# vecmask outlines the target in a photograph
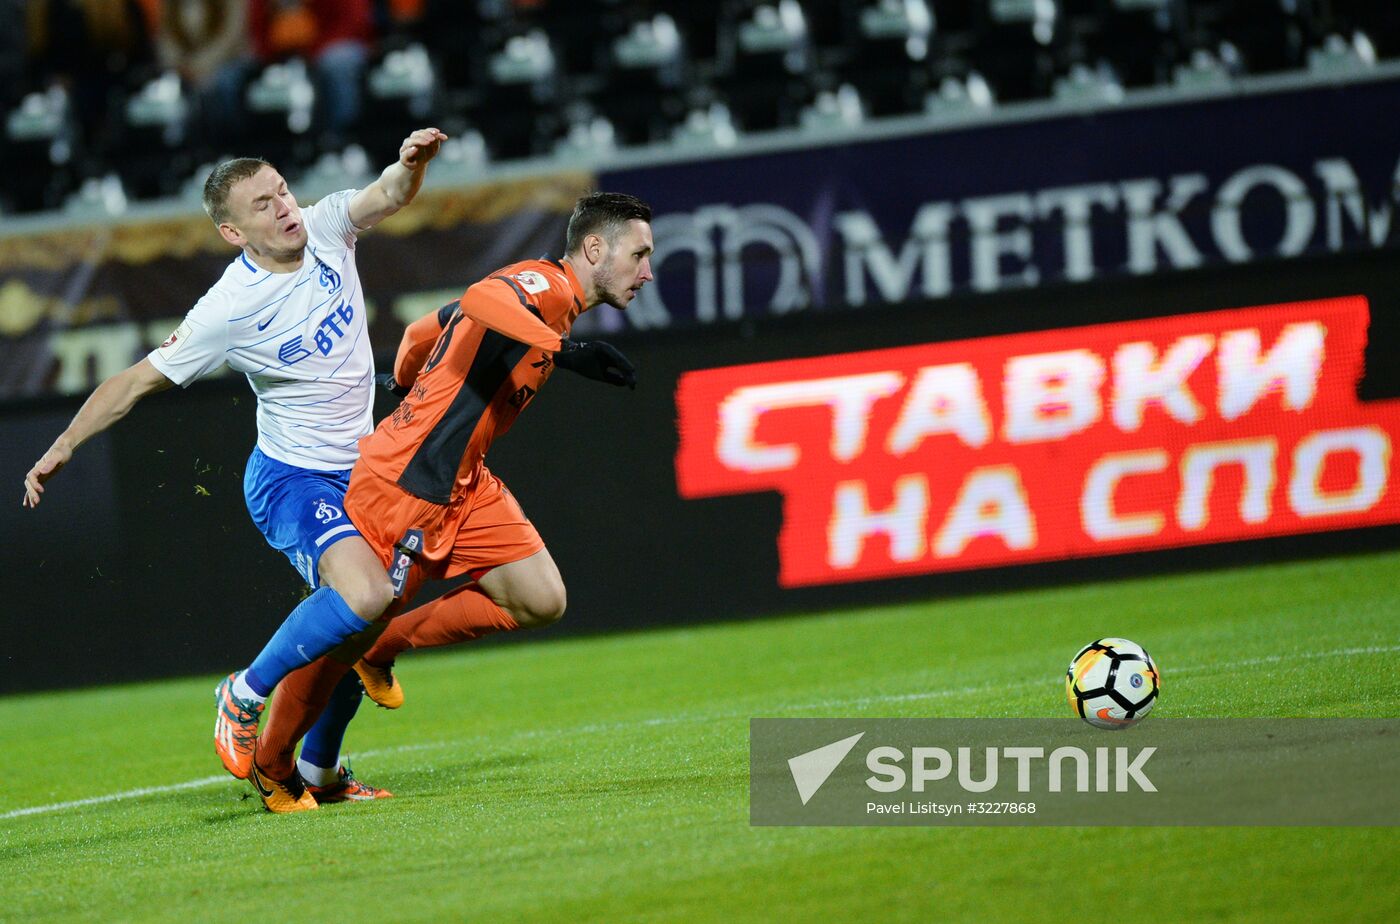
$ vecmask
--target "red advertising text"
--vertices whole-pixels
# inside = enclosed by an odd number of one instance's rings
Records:
[[[1358,527],[1400,522],[1391,447],[1400,434],[1400,401],[1361,403],[1357,398],[1369,318],[1365,298],[1348,297],[696,371],[682,376],[677,393],[680,439],[676,463],[679,492],[686,499],[777,490],[784,498],[779,581],[784,586],[813,585]]]

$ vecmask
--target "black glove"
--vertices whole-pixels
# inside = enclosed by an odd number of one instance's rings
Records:
[[[408,395],[409,391],[407,387],[399,385],[396,381],[392,373],[380,373],[375,375],[374,381],[376,385],[384,388],[397,397],[402,398]]]
[[[635,389],[636,381],[635,367],[622,353],[608,343],[599,341],[583,342],[563,338],[560,350],[553,355],[557,366],[605,383]]]

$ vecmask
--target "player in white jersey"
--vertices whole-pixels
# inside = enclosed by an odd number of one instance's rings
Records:
[[[367,332],[363,295],[355,265],[355,243],[358,230],[352,223],[349,207],[355,193],[345,189],[299,211],[307,242],[300,268],[289,272],[265,270],[243,253],[229,265],[220,279],[197,303],[170,337],[146,358],[156,371],[181,387],[227,366],[246,375],[257,398],[258,450],[272,458],[308,470],[339,470],[352,466],[358,456],[356,441],[373,429],[372,402],[373,356]]]
[[[360,438],[372,432],[373,360],[355,257],[356,236],[411,202],[446,135],[433,127],[413,132],[402,144],[399,159],[363,189],[338,192],[301,209],[281,175],[265,161],[245,157],[218,165],[204,184],[204,206],[224,239],[242,251],[160,348],[98,386],[68,426],[25,476],[25,506],[37,507],[47,483],[67,462],[79,445],[124,417],[141,398],[177,384],[183,386],[228,366],[246,375],[257,397],[258,440],[248,464],[244,487],[250,513],[270,544],[287,555],[314,591],[294,609],[247,671],[233,673],[217,688],[216,750],[230,773],[253,780],[266,806],[276,812],[314,808],[318,802],[388,795],[354,779],[338,762],[346,711],[356,708],[361,694],[352,674],[327,713],[343,710],[327,727],[339,729],[302,756],[301,775],[274,781],[255,773],[252,757],[258,721],[268,694],[286,674],[332,650],[349,637],[369,628],[392,600],[392,585],[377,557],[345,515],[341,503]]]

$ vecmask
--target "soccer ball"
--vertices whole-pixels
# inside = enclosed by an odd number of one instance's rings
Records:
[[[1071,708],[1085,721],[1098,728],[1123,729],[1145,717],[1156,701],[1160,686],[1159,672],[1151,657],[1140,645],[1122,638],[1102,638],[1084,647],[1072,659],[1066,675],[1066,695]]]

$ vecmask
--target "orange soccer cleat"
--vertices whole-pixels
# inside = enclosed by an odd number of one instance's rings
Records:
[[[376,799],[392,798],[393,794],[388,790],[372,786],[357,779],[348,767],[342,765],[338,768],[336,781],[323,787],[306,783],[306,789],[318,804],[323,804],[353,801],[368,801]]]
[[[237,779],[247,779],[251,771],[260,718],[266,704],[239,698],[232,691],[237,674],[233,673],[223,680],[215,689],[217,714],[214,730],[214,740],[216,752],[226,769]]]
[[[266,775],[255,763],[251,761],[249,778],[259,795],[266,810],[275,813],[289,813],[319,809],[319,803],[309,791],[299,774],[294,769],[291,776],[279,781]]]
[[[404,704],[404,695],[402,687],[398,682],[392,671],[392,665],[381,667],[360,659],[353,667],[360,678],[367,696],[379,706],[390,709],[397,709]]]

